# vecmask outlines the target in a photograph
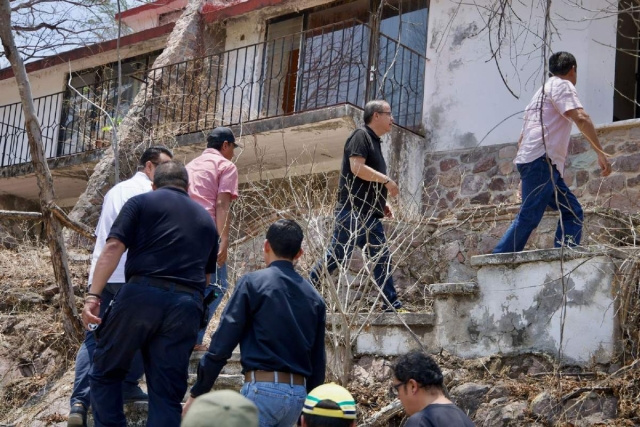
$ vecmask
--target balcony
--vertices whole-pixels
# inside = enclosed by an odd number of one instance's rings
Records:
[[[278,130],[291,126],[305,127],[301,120],[336,120],[335,112],[339,110],[354,125],[346,110],[361,109],[368,100],[382,98],[390,102],[396,126],[422,136],[422,115],[425,56],[380,33],[376,33],[367,25],[356,20],[349,20],[204,57],[149,70],[144,79],[132,80],[121,88],[120,117],[125,114],[136,97],[136,103],[143,99],[140,124],[151,141],[172,135],[180,146],[204,141],[201,134],[218,125],[242,127],[243,134]],[[106,147],[111,141],[111,127],[101,109],[113,114],[117,87],[115,80],[106,81],[34,99],[43,131],[46,155],[50,158],[74,156],[83,161],[83,154]],[[0,168],[14,167],[30,160],[21,105],[13,104],[0,107]],[[341,147],[348,132],[343,129],[339,136]],[[153,88],[146,87],[153,81]]]

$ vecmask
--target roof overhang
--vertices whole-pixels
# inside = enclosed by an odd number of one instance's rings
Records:
[[[30,73],[65,63],[100,54],[117,48],[117,39],[102,42],[68,51],[26,64],[26,72]],[[125,36],[120,39],[120,47],[124,47],[165,36],[171,33],[176,23],[169,23],[162,26],[153,28]],[[14,76],[13,69],[10,67],[0,70],[0,80],[8,79]]]
[[[137,7],[132,8],[115,15],[115,19],[121,18],[125,24],[130,25],[131,21],[136,20],[149,15],[158,15],[169,12],[180,10],[186,7],[188,0],[157,0]]]
[[[223,4],[216,2],[212,2],[206,1],[201,8],[200,12],[205,22],[210,23],[230,18],[239,16],[243,14],[264,8],[284,4],[290,0],[245,0],[243,1],[237,1]]]

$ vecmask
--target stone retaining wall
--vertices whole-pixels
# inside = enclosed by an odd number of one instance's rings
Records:
[[[518,203],[519,176],[513,163],[517,150],[517,143],[478,147],[473,149],[431,153],[425,157],[423,206],[427,209],[435,207],[439,217],[445,216],[447,211],[475,205]],[[583,204],[614,208],[629,213],[636,213],[639,207],[640,175],[640,120],[631,120],[602,126],[597,129],[604,151],[610,154],[614,172],[609,177],[601,178],[596,155],[588,142],[581,134],[572,136],[565,175],[565,181]]]

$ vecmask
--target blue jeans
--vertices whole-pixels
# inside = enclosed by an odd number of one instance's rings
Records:
[[[382,290],[391,305],[397,308],[401,307],[394,285],[391,269],[391,261],[389,249],[387,245],[383,227],[379,218],[370,216],[366,219],[362,219],[350,210],[340,209],[336,214],[336,223],[330,245],[325,257],[314,266],[310,273],[310,280],[313,285],[318,287],[320,283],[320,278],[326,263],[326,270],[330,275],[336,270],[339,264],[346,265],[350,258],[355,245],[361,248],[366,248],[367,256],[377,261],[373,269],[374,281]]]
[[[93,332],[87,331],[85,334],[85,338],[79,350],[76,358],[74,386],[70,400],[70,406],[80,402],[85,408],[89,408],[90,400],[89,374],[96,345],[95,337]],[[129,372],[124,381],[123,387],[123,391],[125,395],[131,390],[135,390],[138,386],[138,382],[144,372],[144,368],[141,354],[138,351],[131,361],[131,366]],[[107,283],[101,295],[102,299],[100,307],[100,317],[104,316],[104,312],[114,297],[123,285],[122,283]]]
[[[139,349],[142,354],[149,397],[148,427],[177,427],[181,424],[182,401],[187,389],[189,359],[195,342],[202,315],[202,294],[198,291],[184,292],[173,289],[167,290],[151,286],[143,280],[136,283],[127,283],[118,294],[110,313],[100,330],[92,367],[89,375],[91,388],[91,404],[96,427],[126,427],[126,421],[123,409],[122,383],[128,372],[131,358]]]
[[[516,218],[493,251],[494,254],[514,252],[518,252],[523,250],[531,234],[540,222],[547,206],[560,211],[560,217],[555,235],[554,246],[559,248],[563,244],[569,246],[575,246],[580,244],[582,234],[583,210],[577,199],[567,186],[554,165],[550,165],[544,156],[532,162],[523,164],[517,164],[522,183],[522,205]]]
[[[259,411],[259,427],[291,427],[296,424],[301,414],[306,396],[306,388],[301,385],[292,385],[285,383],[257,382],[246,382],[241,389],[240,393],[255,404]]]
[[[228,289],[227,272],[227,268],[226,263],[221,266],[218,266],[216,270],[216,274],[214,279],[210,285],[206,287],[204,295],[205,298],[213,292],[218,292],[218,296],[212,300],[208,307],[207,318],[207,325],[209,324],[221,302],[224,295]],[[202,344],[206,332],[207,326],[199,330],[196,344]]]

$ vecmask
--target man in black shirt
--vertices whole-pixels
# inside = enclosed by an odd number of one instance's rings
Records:
[[[387,194],[393,197],[397,196],[399,191],[396,183],[387,176],[386,162],[382,154],[380,137],[391,131],[393,120],[390,106],[387,102],[378,100],[367,103],[364,108],[365,128],[355,130],[347,140],[345,145],[340,177],[338,201],[336,208],[336,222],[332,239],[325,257],[315,265],[310,274],[310,280],[318,289],[320,285],[322,272],[332,275],[339,265],[348,262],[354,247],[366,248],[368,257],[376,262],[373,272],[376,283],[382,289],[385,299],[383,306],[384,310],[393,311],[389,305],[398,310],[403,307],[397,296],[392,277],[391,259],[382,224],[380,220],[384,217],[393,217],[390,207],[386,203]]]
[[[302,255],[303,231],[295,221],[280,219],[268,228],[264,248],[264,257],[267,268],[245,275],[238,281],[222,315],[218,328],[212,337],[208,351],[202,358],[199,365],[196,382],[191,389],[191,396],[184,408],[185,415],[193,399],[209,391],[235,348],[240,343],[241,363],[246,382],[240,393],[256,404],[260,413],[260,426],[291,426],[295,424],[301,412],[307,392],[324,382],[325,372],[325,303],[314,287],[294,270],[293,262]]]
[[[100,326],[94,331],[98,341],[89,378],[91,390],[90,398],[96,426],[126,426],[123,405],[122,383],[129,369],[131,360],[137,349],[142,352],[149,395],[148,425],[174,427],[181,423],[181,401],[187,389],[189,359],[203,315],[202,296],[210,274],[215,272],[218,249],[218,237],[213,221],[205,209],[190,199],[187,193],[188,173],[180,162],[171,161],[157,166],[153,182],[154,191],[136,196],[127,201],[114,222],[107,238],[107,242],[97,262],[90,290],[85,300],[82,316],[85,327]],[[123,254],[128,249],[125,271],[126,283],[112,301],[102,318],[98,317],[100,311],[101,293]]]
[[[399,398],[409,418],[404,427],[474,427],[473,423],[465,413],[448,399],[444,395],[443,375],[438,365],[432,358],[421,351],[415,350],[399,357],[393,367],[394,376],[390,390],[392,395]]]

